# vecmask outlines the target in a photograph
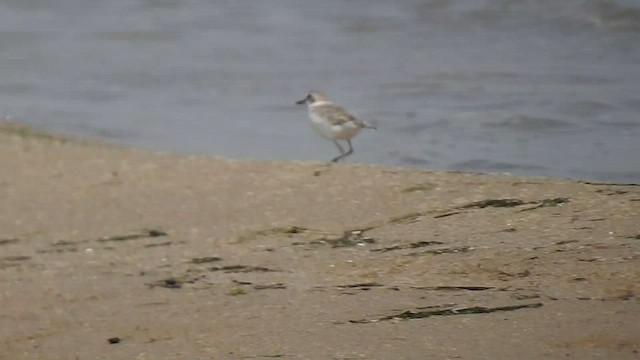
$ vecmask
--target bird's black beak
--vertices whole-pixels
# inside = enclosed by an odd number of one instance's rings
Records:
[[[297,101],[296,100],[296,104],[297,104],[301,105],[306,103],[310,98],[310,95],[307,95],[304,99]]]

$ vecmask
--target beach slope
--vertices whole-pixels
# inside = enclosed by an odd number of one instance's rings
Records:
[[[640,348],[640,186],[482,174],[450,173],[366,165],[245,161],[156,153],[52,136],[10,124],[0,126],[0,350],[1,359],[563,359],[638,359]]]

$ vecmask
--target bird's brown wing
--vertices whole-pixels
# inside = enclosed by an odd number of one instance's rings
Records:
[[[333,125],[342,125],[348,122],[352,122],[356,124],[361,127],[365,126],[364,122],[358,119],[357,117],[350,113],[342,107],[332,104],[328,104],[316,107],[313,111],[320,116],[325,118]]]

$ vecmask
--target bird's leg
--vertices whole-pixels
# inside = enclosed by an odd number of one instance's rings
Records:
[[[350,139],[348,139],[347,142],[349,146],[349,148],[348,152],[344,154],[344,158],[345,157],[352,154],[354,152]]]
[[[341,155],[340,155],[330,161],[335,162],[336,162],[350,155],[354,152],[350,139],[348,139],[346,140],[349,146],[349,149],[346,153],[344,150],[339,144],[338,142],[334,140],[334,142],[339,149],[341,153]]]
[[[340,151],[340,155],[332,159],[331,162],[336,162],[343,158],[345,155],[346,157],[345,152],[344,150],[336,140],[333,140],[333,142],[339,150]]]

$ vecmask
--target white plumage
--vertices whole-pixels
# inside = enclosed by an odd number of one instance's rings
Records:
[[[312,91],[303,99],[297,102],[297,104],[307,104],[312,127],[315,132],[327,139],[333,141],[340,151],[340,155],[330,160],[336,162],[353,153],[353,149],[350,139],[354,137],[361,129],[365,128],[376,129],[375,127],[361,120],[343,108],[334,104],[328,100],[326,96],[320,92]],[[337,140],[345,140],[349,146],[349,150],[345,152]]]

